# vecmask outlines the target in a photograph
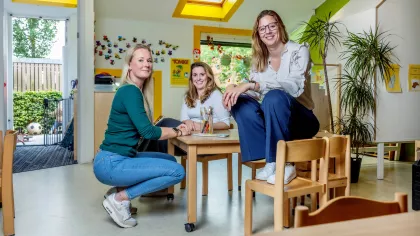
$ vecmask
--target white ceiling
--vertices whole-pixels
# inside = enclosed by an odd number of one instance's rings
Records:
[[[95,0],[95,18],[114,18],[135,20],[148,21],[155,21],[182,24],[215,25],[225,27],[230,27],[251,29],[255,19],[260,12],[265,9],[271,9],[276,11],[282,18],[289,32],[294,30],[304,21],[308,20],[316,8],[326,0],[245,0],[237,11],[232,17],[228,23],[209,21],[172,18],[173,12],[179,0]]]

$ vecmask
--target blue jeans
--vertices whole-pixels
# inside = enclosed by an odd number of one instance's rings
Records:
[[[319,129],[319,122],[313,112],[301,104],[293,97],[287,93],[281,90],[272,90],[265,95],[262,104],[247,95],[240,95],[236,104],[231,108],[231,113],[238,125],[238,130],[240,141],[241,153],[243,162],[257,160],[265,158],[267,162],[275,162],[277,144],[279,140],[283,140],[288,141],[298,139],[306,139],[314,137]]]
[[[126,187],[126,191],[127,195],[130,200],[142,195],[157,191],[174,185],[182,181],[185,176],[185,171],[182,165],[178,164],[173,156],[164,153],[150,152],[140,152],[134,157],[123,156],[109,151],[100,150],[96,155],[93,166],[95,176],[101,183],[112,186],[121,187]]]

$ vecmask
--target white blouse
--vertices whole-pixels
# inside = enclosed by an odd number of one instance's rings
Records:
[[[214,114],[213,121],[214,123],[223,122],[229,126],[230,126],[230,113],[224,108],[222,100],[222,93],[216,89],[210,95],[206,101],[202,105],[200,100],[196,100],[195,107],[193,108],[189,108],[186,103],[184,98],[181,111],[181,121],[190,120],[196,122],[201,123],[200,107],[204,106],[207,107],[212,106]]]
[[[252,96],[255,97],[259,100],[261,100],[265,94],[274,89],[284,90],[289,94],[297,99],[304,106],[311,110],[315,107],[311,96],[311,77],[310,79],[311,61],[309,51],[309,46],[307,43],[299,44],[292,41],[288,41],[285,46],[285,49],[281,56],[281,62],[279,70],[275,71],[270,64],[267,67],[264,72],[258,72],[252,69],[250,76],[250,80],[253,80],[259,83],[261,91],[257,92],[250,90],[247,93]]]

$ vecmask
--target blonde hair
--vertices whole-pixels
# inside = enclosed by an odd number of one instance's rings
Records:
[[[258,72],[263,72],[266,68],[268,64],[268,60],[269,54],[267,47],[262,41],[259,34],[259,23],[260,19],[267,15],[272,16],[276,21],[279,35],[282,43],[285,44],[289,41],[289,37],[284,24],[281,18],[275,11],[271,10],[263,10],[258,16],[254,24],[252,36],[252,60],[253,68]]]
[[[135,87],[139,87],[131,80],[130,75],[130,71],[129,66],[132,60],[134,53],[139,49],[144,49],[148,50],[151,55],[152,55],[150,47],[144,44],[136,44],[135,46],[129,49],[128,50],[126,54],[125,59],[123,66],[121,80],[121,85],[127,84],[131,84],[137,86]],[[144,81],[143,88],[141,89],[139,88],[143,96],[144,106],[148,117],[151,122],[152,120],[153,115],[148,101],[152,101],[153,97],[153,80],[152,76],[153,72],[153,63],[152,65],[152,70],[149,78]]]
[[[194,108],[196,104],[195,103],[196,100],[199,99],[201,103],[204,103],[215,89],[219,89],[216,84],[214,78],[214,74],[210,66],[207,64],[203,62],[196,62],[191,65],[188,89],[185,95],[185,100],[187,107],[192,108]],[[200,97],[199,96],[197,90],[192,81],[192,72],[195,67],[203,67],[205,71],[207,78],[207,83],[205,89],[204,95]]]

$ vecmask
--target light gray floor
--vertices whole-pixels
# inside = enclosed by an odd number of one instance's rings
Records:
[[[198,217],[197,230],[192,233],[186,233],[183,226],[186,221],[186,192],[179,189],[179,185],[176,186],[175,199],[172,203],[163,198],[154,199],[144,198],[133,200],[132,204],[140,209],[135,217],[139,223],[135,228],[127,229],[118,228],[102,207],[103,194],[108,188],[97,181],[92,173],[92,164],[75,165],[14,174],[16,217],[16,236],[47,236],[51,235],[64,236],[91,236],[150,235],[157,236],[198,235],[202,236],[243,235],[244,201],[244,194],[237,191],[237,172],[234,168],[234,191],[227,193],[226,164],[224,160],[209,163],[209,194],[206,198],[201,196],[201,164],[198,170]],[[380,200],[392,200],[395,191],[402,191],[409,194],[409,210],[411,210],[411,163],[393,162],[385,161],[385,180],[380,181],[376,180],[376,159],[364,158],[359,184],[352,184],[352,194]],[[268,232],[273,230],[273,199],[257,194],[254,207],[254,219],[253,224],[255,233]],[[244,166],[243,171],[243,182],[250,177],[250,169]],[[234,154],[234,167],[238,161]]]

